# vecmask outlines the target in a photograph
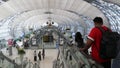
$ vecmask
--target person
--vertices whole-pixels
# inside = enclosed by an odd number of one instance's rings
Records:
[[[78,49],[79,48],[82,48],[84,45],[83,39],[81,33],[80,32],[76,32],[75,37],[75,41],[77,44]]]
[[[17,47],[22,48],[23,48],[23,42],[20,38],[17,42],[16,40]]]
[[[39,65],[40,64],[34,63],[33,68],[40,68]]]
[[[41,60],[41,51],[39,51],[38,55],[40,62]]]
[[[34,61],[37,61],[37,57],[36,50],[34,52]]]
[[[120,68],[120,45],[119,47],[120,43],[120,40],[118,40],[117,45],[117,50],[118,54],[117,52],[117,56],[114,60],[113,58],[112,67],[113,68]]]
[[[43,47],[42,52],[42,56],[44,60],[45,57],[45,49]]]
[[[103,59],[99,56],[100,44],[102,36],[102,32],[96,27],[100,27],[104,29],[104,30],[108,30],[108,27],[104,26],[103,23],[103,19],[100,17],[96,17],[93,19],[94,25],[95,27],[92,28],[87,38],[86,45],[85,44],[84,48],[80,48],[81,52],[82,51],[88,50],[91,46],[91,50],[90,54],[93,60],[94,60],[99,63],[105,68],[111,68],[111,59]]]
[[[8,39],[8,43],[9,47],[8,46],[9,50],[8,48],[9,52],[8,50],[9,53],[9,56],[12,56],[13,54],[12,49],[13,43],[13,39]]]
[[[13,40],[13,46],[15,47],[17,43],[16,44],[16,40]]]
[[[24,47],[26,50],[29,46],[29,42],[28,44],[29,41],[28,40],[24,40]]]

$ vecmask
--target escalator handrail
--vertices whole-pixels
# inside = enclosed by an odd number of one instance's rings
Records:
[[[1,50],[0,52],[0,57],[3,57],[4,58],[11,63],[17,66],[20,66],[12,60],[5,56],[2,52]]]

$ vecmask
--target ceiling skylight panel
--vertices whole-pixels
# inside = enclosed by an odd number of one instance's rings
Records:
[[[34,0],[35,2],[36,8],[41,9],[42,9],[42,4],[43,6],[42,1],[43,0]]]
[[[21,0],[21,4],[22,3],[24,4],[20,6],[24,6],[25,9],[30,10],[31,10],[32,4],[31,6],[30,1],[26,0]]]
[[[82,7],[79,5],[81,5],[83,1],[78,0],[74,0],[73,4],[71,5],[70,9],[74,10],[78,10],[80,8],[78,7]]]
[[[55,0],[49,0],[49,8],[52,9],[50,8],[54,9],[55,5]]]
[[[76,5],[72,3],[76,2],[76,0],[67,0],[67,2],[65,8],[66,9],[70,10],[73,5]]]
[[[48,9],[49,5],[48,4],[48,0],[42,0],[42,4],[44,9]]]
[[[26,7],[23,7],[24,3],[23,5],[23,1],[19,0],[15,0],[11,2],[12,4],[10,5],[16,9],[16,11],[19,11],[17,12],[28,10],[24,8]]]
[[[68,1],[70,0],[55,0],[55,8],[64,9],[65,9],[66,6]]]
[[[14,13],[11,9],[10,11],[11,7],[10,9],[6,6],[9,4],[4,4],[0,6],[0,18],[2,19],[6,18],[12,14]]]

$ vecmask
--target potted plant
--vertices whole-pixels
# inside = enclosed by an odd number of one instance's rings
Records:
[[[72,36],[69,36],[69,38],[72,38]]]
[[[18,48],[18,54],[21,54],[19,55],[23,54],[22,55],[26,53],[25,52],[23,48]]]
[[[29,38],[29,35],[26,35],[25,38]]]
[[[66,30],[70,30],[70,28],[66,28]]]

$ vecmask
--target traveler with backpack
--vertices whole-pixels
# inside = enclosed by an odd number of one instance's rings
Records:
[[[88,38],[86,42],[86,44],[84,48],[80,48],[81,52],[82,51],[88,50],[91,46],[91,55],[92,59],[99,63],[105,68],[111,68],[111,59],[105,59],[101,58],[99,53],[101,44],[102,34],[101,30],[98,28],[97,27],[99,27],[105,30],[109,30],[108,29],[107,27],[103,25],[103,19],[100,17],[96,17],[93,19],[94,25],[95,27],[93,27],[89,34],[87,38]]]

